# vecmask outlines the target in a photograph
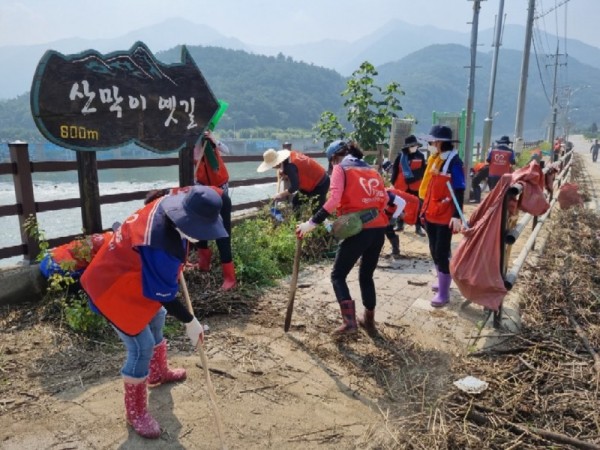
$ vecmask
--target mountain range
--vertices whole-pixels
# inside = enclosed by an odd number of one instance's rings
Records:
[[[398,20],[390,21],[375,32],[353,42],[328,40],[291,46],[256,47],[223,35],[209,26],[196,24],[184,19],[169,19],[159,24],[139,29],[118,38],[97,40],[67,39],[42,45],[0,47],[0,99],[13,98],[28,91],[35,68],[44,52],[50,49],[66,54],[77,53],[92,48],[103,53],[128,49],[136,41],[143,41],[162,61],[175,63],[178,59],[177,45],[186,44],[218,97],[234,103],[230,107],[230,119],[240,125],[252,114],[251,104],[263,105],[265,96],[282,97],[266,99],[271,113],[262,119],[254,113],[253,125],[269,126],[282,125],[291,114],[285,109],[303,107],[298,88],[318,90],[310,99],[310,122],[318,121],[318,110],[342,108],[340,94],[345,78],[366,59],[378,67],[379,82],[399,81],[406,94],[402,99],[403,113],[417,118],[421,127],[427,128],[433,111],[460,111],[466,107],[470,34],[408,24]],[[576,40],[568,40],[560,44],[568,49],[568,70],[561,68],[557,89],[561,110],[557,122],[564,127],[567,121],[589,126],[600,106],[600,50]],[[494,109],[496,113],[494,131],[501,129],[503,134],[512,134],[514,123],[525,29],[517,25],[507,25],[504,30],[499,59]],[[536,32],[532,51],[527,92],[526,127],[529,134],[539,137],[551,119],[550,101],[553,87],[548,67],[555,49],[549,48],[558,38]],[[478,124],[482,122],[486,112],[492,57],[492,29],[479,31],[475,104]],[[282,69],[297,82],[286,85],[277,81],[277,71]],[[235,100],[243,97],[244,111],[235,113]],[[247,73],[239,73],[240,60],[253,69]],[[304,125],[307,117],[290,122],[290,126]],[[302,80],[291,74],[291,70],[301,73]],[[268,77],[264,71],[273,71]]]
[[[0,99],[11,98],[28,91],[31,83],[29,74],[33,74],[35,67],[46,50],[51,49],[65,54],[78,53],[91,48],[102,53],[128,49],[135,41],[142,41],[155,53],[183,44],[190,46],[198,45],[219,47],[270,56],[274,56],[280,53],[296,60],[335,70],[344,76],[350,75],[365,59],[376,66],[400,60],[407,55],[434,44],[449,44],[470,45],[470,34],[440,29],[435,27],[412,25],[399,20],[391,20],[376,31],[353,42],[329,40],[286,46],[255,46],[224,35],[210,26],[197,24],[183,18],[171,18],[157,24],[136,30],[116,38],[91,40],[79,38],[65,39],[44,44],[20,46],[0,46],[0,77],[3,81],[0,87]],[[573,39],[567,39],[562,45],[568,49],[568,56],[593,67],[600,68],[600,49]],[[525,28],[518,25],[505,25],[503,34],[501,50],[523,50]],[[480,51],[490,50],[494,33],[493,29],[479,30]],[[539,49],[557,41],[556,36],[540,32],[533,35]],[[553,48],[541,53],[553,52]]]

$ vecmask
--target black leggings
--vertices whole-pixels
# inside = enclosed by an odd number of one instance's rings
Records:
[[[335,295],[338,302],[351,299],[351,297],[346,280],[347,276],[354,266],[358,259],[362,257],[359,270],[359,283],[363,306],[369,310],[373,310],[376,305],[376,298],[375,285],[373,279],[373,274],[376,268],[381,250],[383,246],[385,238],[384,233],[384,228],[369,228],[363,230],[356,235],[341,241],[335,259],[331,275],[331,279]]]
[[[438,266],[438,270],[445,274],[449,274],[449,261],[451,254],[451,246],[452,232],[448,225],[448,224],[443,225],[426,222],[426,227],[429,244],[430,253],[435,265]]]
[[[228,263],[232,261],[231,238],[231,219],[232,205],[230,197],[225,193],[222,194],[222,207],[220,212],[223,222],[224,227],[229,236],[224,238],[217,239],[216,244],[219,251],[220,259],[222,264]],[[208,241],[198,241],[198,248],[204,249],[208,248]]]

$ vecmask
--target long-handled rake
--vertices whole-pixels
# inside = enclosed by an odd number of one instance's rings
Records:
[[[197,347],[198,349],[205,376],[206,383],[206,387],[217,426],[217,428],[222,449],[226,449],[223,425],[216,401],[216,397],[213,384],[212,383],[209,371],[208,361],[202,344],[200,341]],[[192,305],[184,275],[182,270],[180,274],[179,279],[188,310],[192,314],[194,314]]]

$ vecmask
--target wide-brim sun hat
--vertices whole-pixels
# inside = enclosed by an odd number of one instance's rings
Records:
[[[271,148],[267,150],[263,153],[263,161],[257,169],[257,172],[264,172],[280,164],[284,161],[289,157],[291,153],[289,150],[285,149],[277,151]]]
[[[450,127],[441,125],[434,125],[431,129],[428,135],[420,136],[421,140],[429,142],[439,141],[444,142],[461,142],[458,140],[452,138],[452,130]]]
[[[222,204],[222,200],[219,194],[211,188],[206,186],[194,186],[185,194],[168,195],[162,198],[160,205],[168,217],[173,221],[174,225],[186,235],[194,239],[203,240],[215,240],[229,236],[223,224],[220,214]]]
[[[410,135],[405,138],[404,146],[400,150],[404,150],[414,146],[421,147],[422,147],[422,145],[414,135]]]
[[[498,144],[509,145],[513,143],[511,142],[509,136],[504,135],[506,136],[503,136],[499,139],[495,141],[497,145]]]

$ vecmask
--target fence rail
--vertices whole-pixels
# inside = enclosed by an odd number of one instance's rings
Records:
[[[156,167],[180,166],[180,179],[189,177],[189,173],[182,175],[182,167],[185,163],[187,157],[182,153],[176,158],[95,160],[95,152],[77,152],[78,161],[30,161],[29,150],[27,143],[9,144],[11,162],[0,163],[0,175],[12,175],[15,188],[16,203],[0,206],[0,217],[18,216],[21,236],[21,244],[0,248],[0,259],[18,256],[24,256],[25,261],[33,261],[39,250],[37,242],[23,231],[23,226],[28,217],[45,212],[77,208],[81,208],[84,228],[91,228],[88,220],[86,225],[86,203],[94,200],[88,198],[87,192],[97,184],[97,173],[94,180],[81,179],[81,166],[92,166],[93,170],[126,169]],[[80,191],[82,194],[77,198],[61,199],[36,202],[33,190],[32,173],[68,172],[76,170],[79,174]],[[96,214],[92,211],[92,222],[99,221],[94,232],[106,228],[102,225],[99,210],[100,205],[113,204],[144,199],[147,192],[143,190],[115,194],[97,195],[98,204]],[[239,187],[276,183],[276,176],[235,180],[229,182],[230,187]],[[252,155],[248,156],[222,156],[227,164],[262,161],[262,155]],[[267,199],[233,205],[233,211],[239,211],[262,207],[267,203]],[[80,234],[70,235],[47,239],[50,246],[60,245],[71,240]],[[381,163],[383,155],[383,147],[379,147],[376,151],[366,153],[376,157],[376,162]],[[306,153],[309,157],[323,158],[325,154],[320,153]],[[538,146],[540,141],[525,143],[524,148]],[[81,153],[86,157],[82,162],[79,157]],[[94,154],[94,158],[89,158],[90,154]]]
[[[0,259],[23,255],[25,261],[32,262],[39,252],[38,242],[22,230],[26,220],[31,216],[35,218],[37,213],[77,208],[82,208],[82,216],[85,228],[84,208],[86,204],[85,193],[78,198],[61,199],[38,202],[34,199],[32,173],[78,171],[80,187],[82,193],[81,165],[81,161],[46,161],[34,162],[30,160],[28,145],[23,143],[9,145],[11,162],[0,164],[0,175],[12,175],[15,189],[16,203],[0,206],[0,217],[17,216],[19,221],[21,240],[21,244],[0,248]],[[130,169],[134,168],[180,166],[180,181],[181,177],[181,167],[183,158],[181,157],[146,159],[91,160],[94,169],[100,170],[115,169]],[[113,204],[144,199],[147,193],[146,189],[115,194],[98,195],[99,204]],[[257,178],[233,180],[229,182],[230,187],[262,185],[276,182],[277,178],[273,176]],[[224,156],[223,161],[228,164],[263,161],[262,155],[242,156]],[[234,205],[232,211],[240,211],[263,207],[269,199],[263,199]],[[82,234],[63,236],[47,240],[49,245],[53,247],[67,242]],[[309,157],[324,158],[324,153],[306,153]],[[96,228],[102,230],[107,228],[102,225],[100,216]],[[94,152],[77,152],[90,154]]]
[[[570,171],[573,161],[573,152],[569,151],[554,164],[559,164],[559,172],[547,190],[550,206],[545,214],[539,217],[533,216],[527,213],[522,215],[519,220],[519,215],[511,218],[508,213],[508,201],[517,199],[522,193],[522,187],[519,183],[511,186],[507,191],[504,197],[502,209],[502,217],[500,238],[500,265],[501,273],[506,289],[511,290],[515,284],[519,273],[523,266],[531,250],[535,248],[536,240],[544,223],[551,213],[557,201],[554,194],[570,176]],[[532,221],[532,231],[518,256],[509,268],[508,259],[510,258],[512,246],[523,233],[528,223]],[[502,304],[498,311],[489,311],[486,322],[493,313],[493,328],[500,328],[502,317]],[[552,169],[553,165],[543,168],[542,173],[546,176],[547,172]]]

